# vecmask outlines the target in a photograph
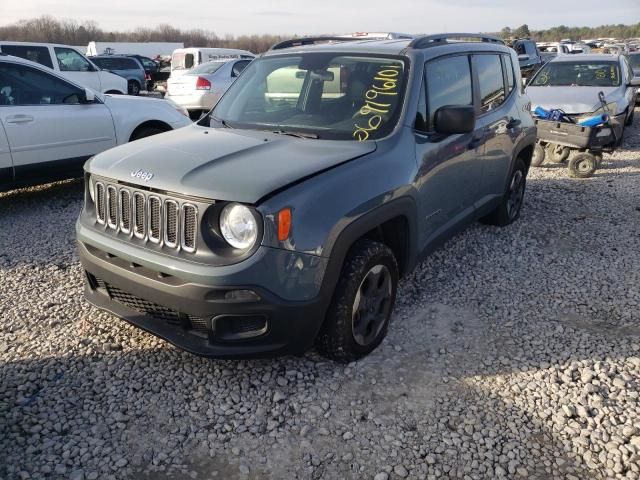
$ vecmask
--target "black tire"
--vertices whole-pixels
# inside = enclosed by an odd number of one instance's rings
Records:
[[[346,258],[323,325],[316,339],[316,347],[321,354],[333,360],[345,363],[356,360],[372,352],[382,341],[386,335],[395,300],[399,275],[397,263],[393,253],[386,245],[366,239],[361,239],[354,244]],[[356,304],[360,306],[355,313]]]
[[[132,80],[128,82],[128,94],[136,96],[139,95],[140,91],[140,86],[138,82]]]
[[[562,163],[566,161],[570,155],[571,151],[568,147],[552,143],[547,146],[547,154],[550,161],[554,163]]]
[[[544,162],[546,155],[545,149],[539,144],[536,144],[534,148],[533,155],[532,154],[531,166],[536,167],[537,167],[541,166]]]
[[[598,164],[596,156],[593,155],[587,152],[579,153],[571,157],[568,165],[569,173],[572,177],[579,178],[589,178],[594,174],[597,168]]]
[[[632,126],[633,124],[634,119],[635,109],[631,109],[631,111],[627,118],[626,117],[625,125],[628,126]]]
[[[148,137],[162,133],[166,132],[167,130],[157,127],[149,126],[147,127],[141,127],[135,130],[131,136],[130,141],[133,141]]]
[[[523,160],[519,157],[515,163],[514,168],[510,175],[508,184],[500,203],[496,209],[488,215],[482,218],[481,222],[492,225],[503,227],[509,225],[517,220],[520,215],[526,188],[526,181],[527,169]]]

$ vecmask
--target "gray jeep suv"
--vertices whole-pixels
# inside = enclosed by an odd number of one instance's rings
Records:
[[[212,111],[192,126],[128,144],[97,155],[87,162],[85,204],[77,223],[78,250],[86,273],[86,296],[90,302],[192,353],[219,358],[305,352],[315,343],[320,352],[338,361],[351,361],[369,353],[385,338],[392,312],[399,278],[411,271],[423,256],[476,219],[504,227],[519,218],[536,134],[528,100],[522,91],[517,55],[496,38],[472,34],[442,34],[411,39],[365,40],[326,37],[297,39],[278,44],[249,65]]]

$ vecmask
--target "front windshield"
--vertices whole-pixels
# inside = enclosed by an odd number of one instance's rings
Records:
[[[221,68],[226,62],[215,61],[213,62],[207,62],[200,65],[192,69],[189,74],[199,75],[200,74],[211,74],[215,72]]]
[[[627,57],[630,65],[631,66],[634,73],[634,75],[640,75],[640,54],[635,54],[637,55],[630,55]]]
[[[319,138],[363,141],[382,138],[392,131],[400,115],[407,67],[404,61],[396,57],[379,57],[352,55],[337,55],[333,53],[311,53],[302,55],[264,57],[251,63],[210,114],[210,126],[217,126],[221,124],[233,128],[294,132],[313,135]]]
[[[615,87],[620,85],[620,72],[618,62],[577,62],[552,62],[548,63],[540,70],[531,83],[531,86],[586,86],[609,87]]]

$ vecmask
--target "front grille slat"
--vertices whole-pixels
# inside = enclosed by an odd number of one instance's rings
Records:
[[[189,253],[195,251],[195,242],[197,230],[197,208],[191,204],[184,204],[182,207],[182,248]]]
[[[158,245],[162,248],[172,249],[189,253],[195,253],[197,248],[199,215],[198,206],[192,203],[169,197],[163,194],[139,190],[133,190],[114,183],[99,181],[95,183],[95,207],[97,223],[108,229],[115,230],[117,234],[132,236],[144,242],[150,242]]]

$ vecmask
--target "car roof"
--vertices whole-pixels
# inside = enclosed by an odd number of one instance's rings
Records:
[[[327,52],[365,54],[398,55],[406,55],[408,51],[422,52],[433,51],[439,53],[443,49],[458,51],[489,50],[508,52],[508,48],[502,43],[495,43],[479,41],[458,41],[454,40],[445,42],[432,44],[427,47],[411,47],[411,45],[420,40],[420,36],[415,39],[373,39],[351,40],[338,40],[339,37],[335,37],[336,41],[307,45],[296,45],[285,48],[272,49],[262,54],[266,56],[301,52]]]
[[[574,55],[567,55],[559,56],[554,58],[549,61],[555,63],[564,62],[587,62],[610,61],[619,61],[620,55],[618,54],[578,54]]]
[[[52,43],[27,42],[14,41],[0,40],[0,45],[10,45],[33,46],[38,46],[45,47],[49,46],[56,47],[70,48],[77,51],[79,49],[71,45]]]
[[[21,57],[6,54],[0,52],[0,61],[8,61],[14,63],[21,64],[32,67],[54,76],[68,82],[73,84],[79,88],[85,88],[74,81],[68,78],[61,75],[56,71],[50,68],[39,63],[28,60]]]

